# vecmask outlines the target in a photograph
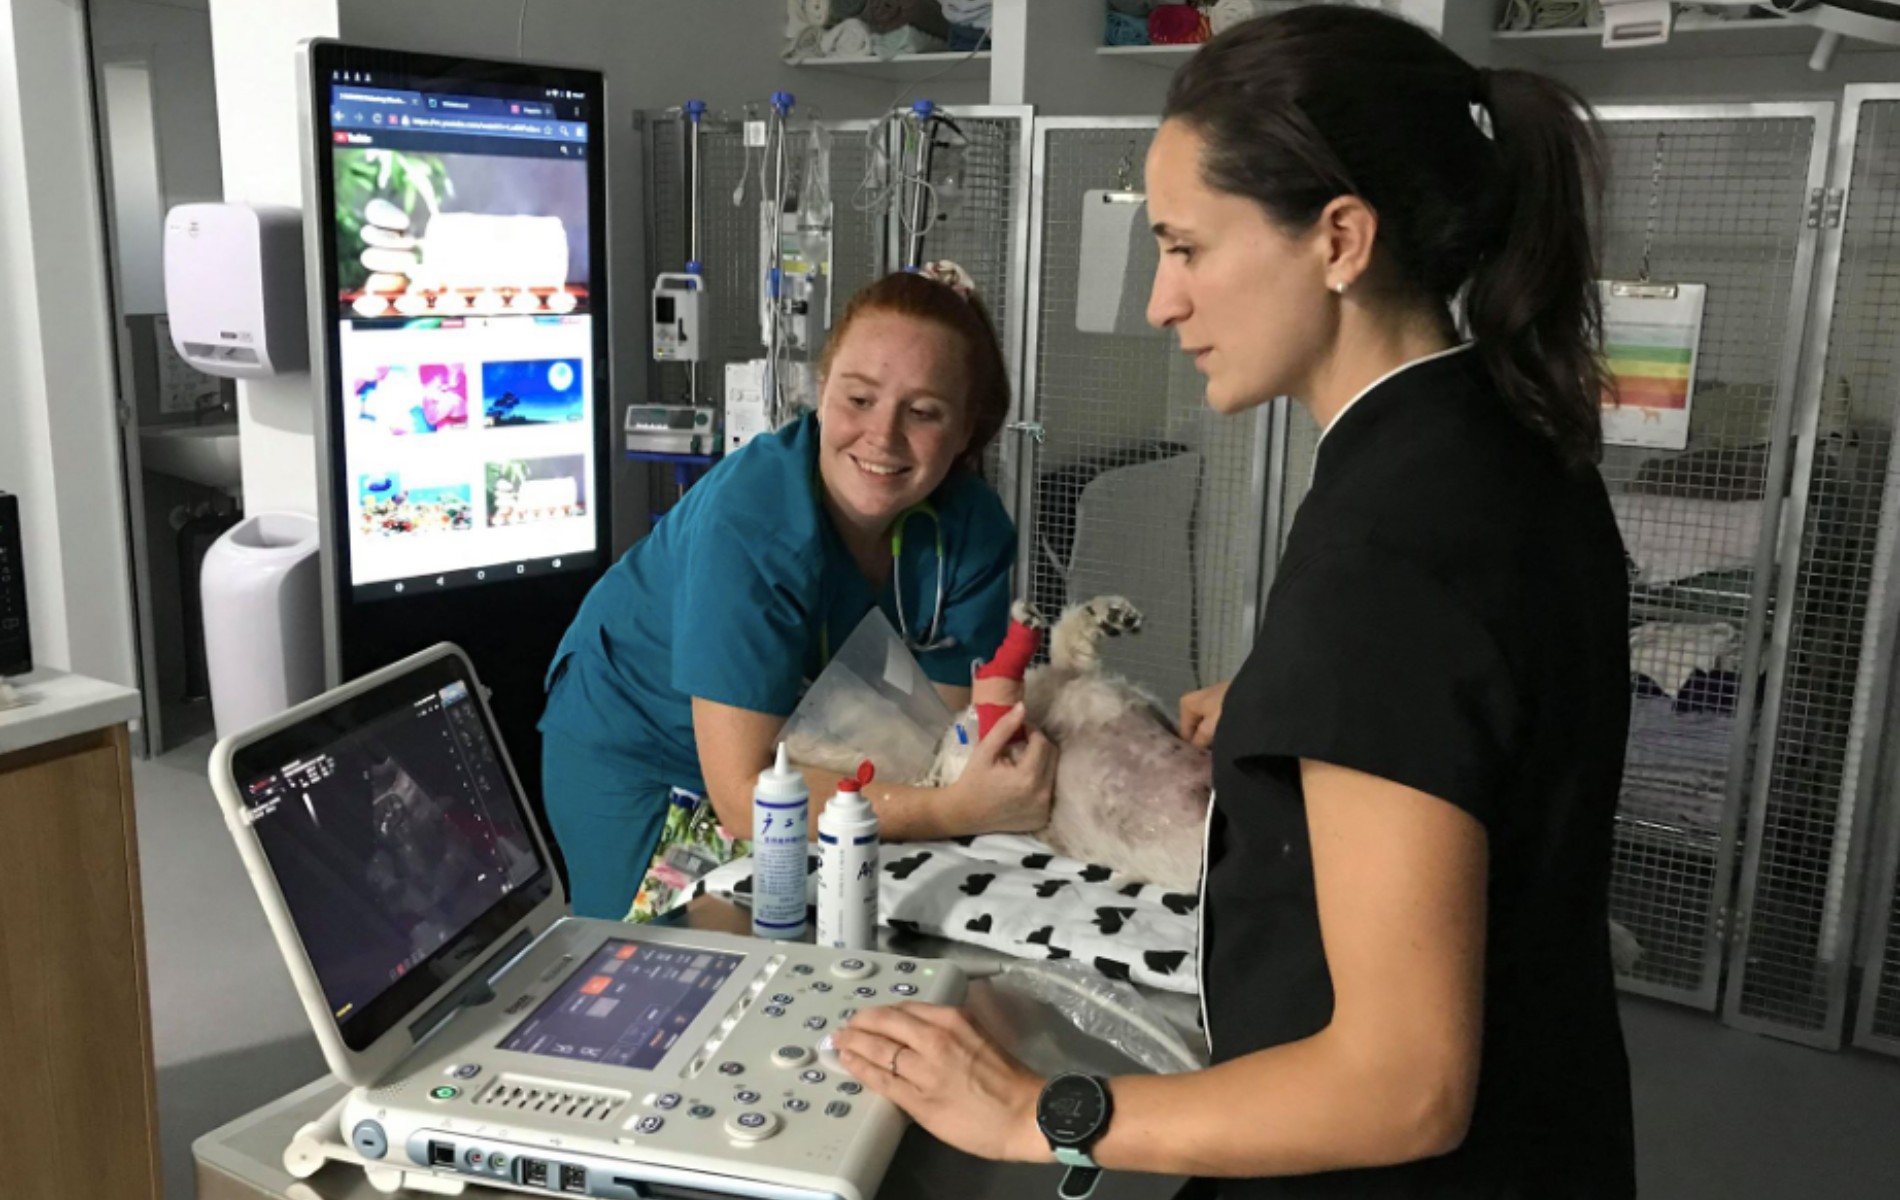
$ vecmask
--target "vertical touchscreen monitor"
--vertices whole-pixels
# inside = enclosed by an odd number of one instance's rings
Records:
[[[321,289],[332,588],[350,606],[599,569],[607,550],[603,451],[607,409],[601,80],[598,73],[441,58],[318,43],[310,51]]]

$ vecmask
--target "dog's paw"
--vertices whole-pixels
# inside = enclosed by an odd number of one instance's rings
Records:
[[[1048,628],[1049,622],[1037,606],[1027,601],[1017,600],[1011,605],[1010,616],[1012,621],[1029,629],[1040,630]]]
[[[1102,633],[1110,637],[1118,637],[1125,633],[1132,634],[1140,630],[1143,620],[1141,612],[1124,596],[1102,596],[1089,601],[1084,607],[1090,618]]]

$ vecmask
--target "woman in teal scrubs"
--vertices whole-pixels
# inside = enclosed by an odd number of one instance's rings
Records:
[[[596,584],[560,645],[549,673],[543,773],[547,812],[570,872],[572,904],[578,916],[625,918],[656,846],[674,789],[706,796],[725,829],[749,837],[753,782],[771,763],[778,735],[808,682],[874,607],[898,627],[954,712],[968,703],[971,663],[992,653],[1006,631],[1016,540],[1012,522],[975,469],[1009,411],[1007,375],[993,324],[967,290],[922,274],[894,274],[855,295],[832,334],[822,361],[819,410],[751,443],[715,468]],[[1035,829],[1045,824],[1054,781],[1054,749],[1032,730],[1027,746],[1001,753],[1021,726],[1020,713],[994,728],[956,784],[937,790],[875,783],[868,792],[889,841]],[[813,782],[814,809],[831,793],[829,776]]]

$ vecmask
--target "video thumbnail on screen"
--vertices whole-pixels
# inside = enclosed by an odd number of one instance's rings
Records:
[[[389,537],[468,531],[475,528],[472,491],[468,484],[451,483],[405,487],[401,473],[391,472],[360,477],[358,483],[358,532],[363,535]]]
[[[338,147],[334,152],[339,293],[344,313],[367,319],[449,317],[472,315],[561,315],[588,311],[589,277],[587,165],[582,161],[518,156],[420,152],[387,148]]]
[[[489,427],[566,424],[582,421],[585,415],[585,394],[582,384],[582,363],[580,359],[555,359],[484,363],[482,367],[485,421]]]
[[[356,416],[359,421],[395,436],[434,433],[446,430],[467,429],[470,423],[467,370],[460,364],[427,364],[416,367],[394,365],[377,368],[372,376],[356,380],[351,388],[356,402]]]
[[[586,515],[585,458],[581,454],[491,462],[486,465],[487,520],[490,527],[519,526]]]

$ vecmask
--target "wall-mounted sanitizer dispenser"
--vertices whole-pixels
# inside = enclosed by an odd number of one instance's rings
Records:
[[[204,373],[231,378],[260,378],[304,372],[308,367],[308,333],[301,215],[296,209],[221,203],[198,203],[176,206],[167,213],[163,243],[166,296],[171,334],[177,351],[188,364]]]

